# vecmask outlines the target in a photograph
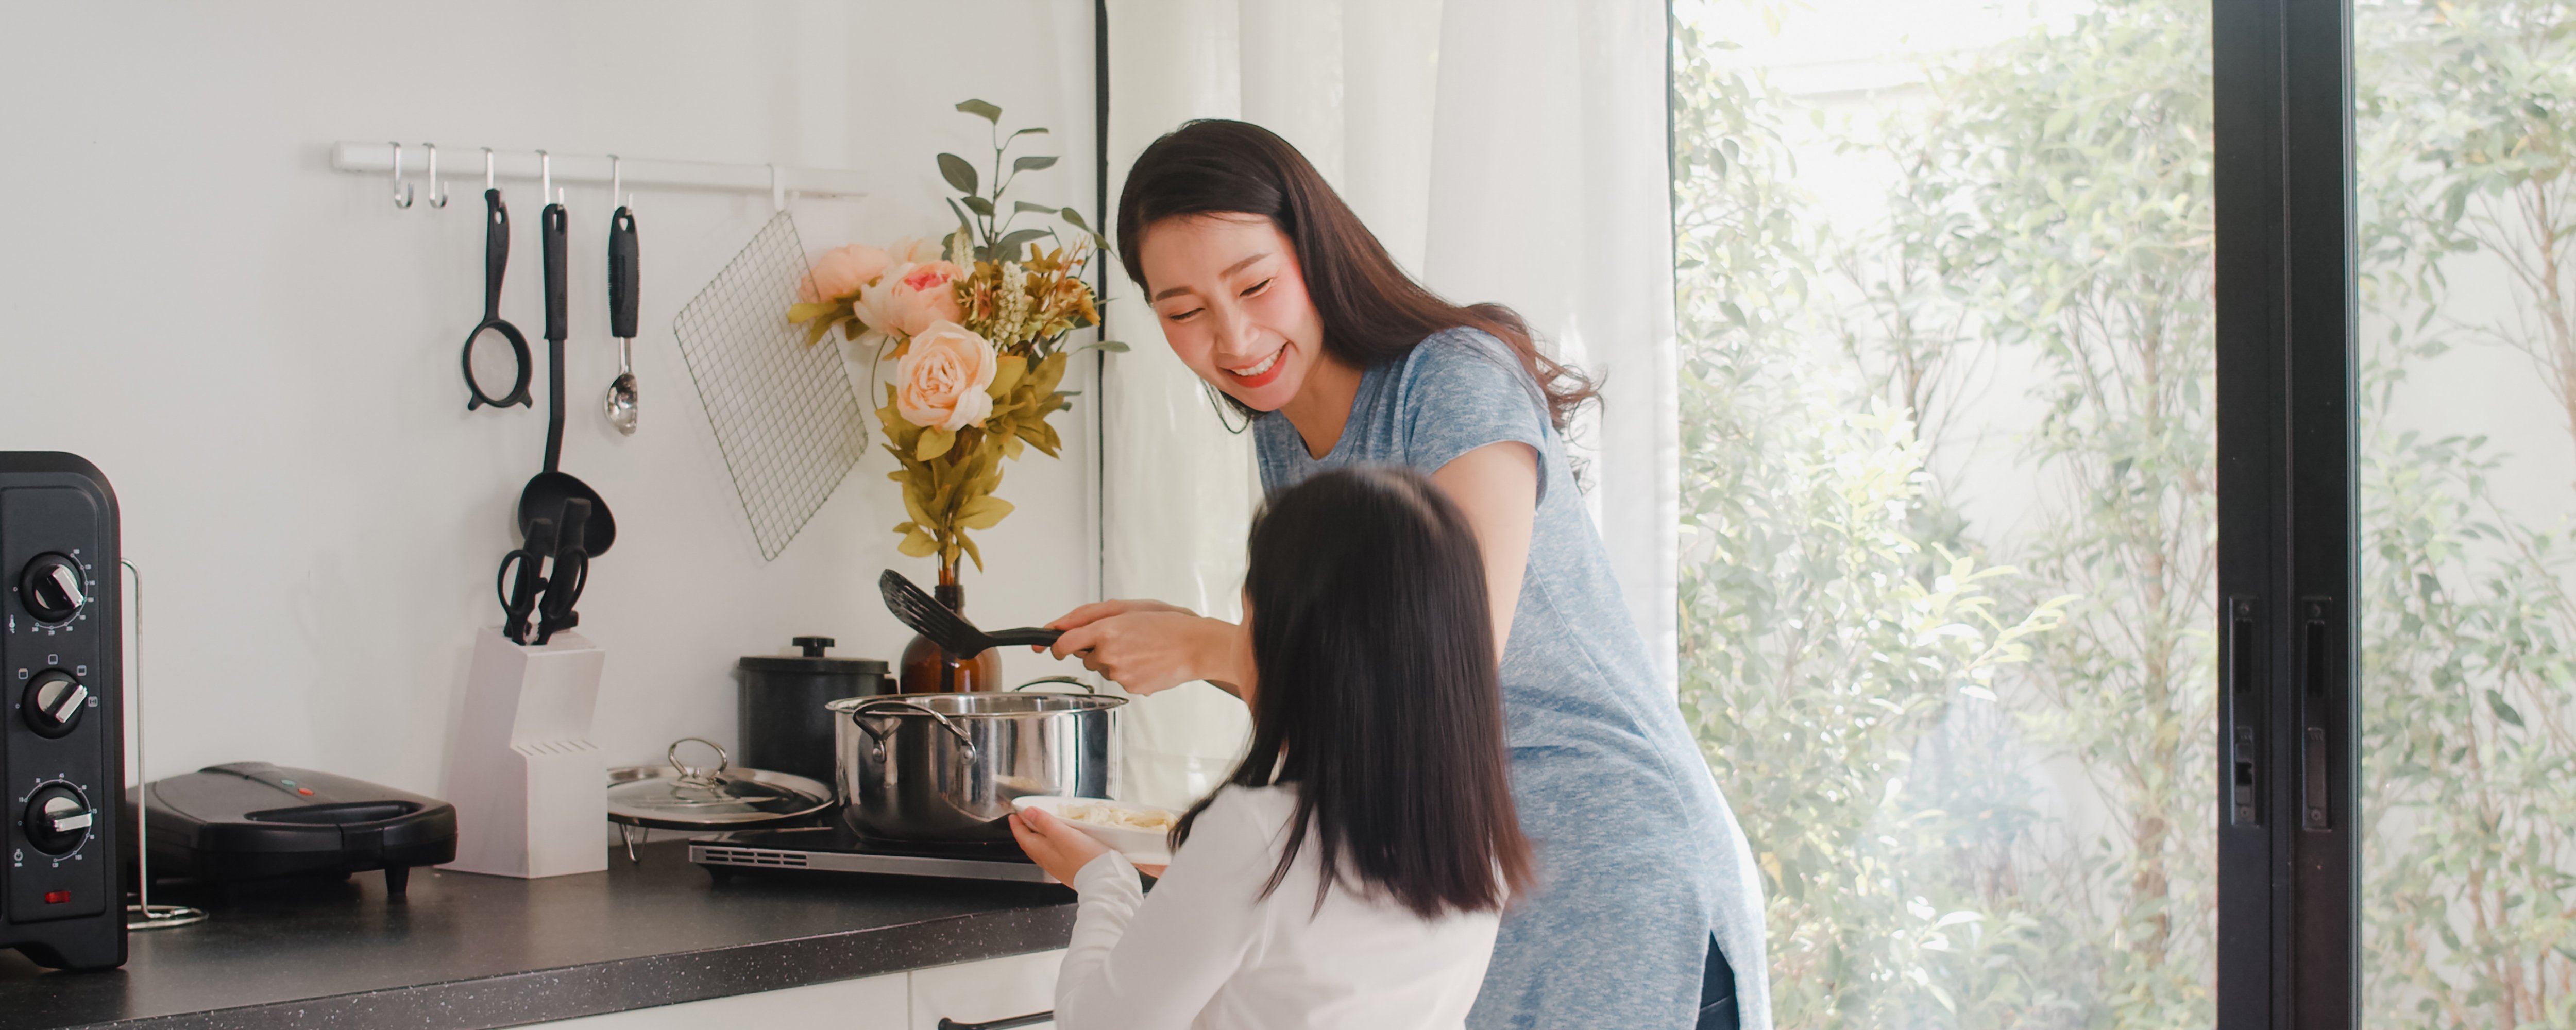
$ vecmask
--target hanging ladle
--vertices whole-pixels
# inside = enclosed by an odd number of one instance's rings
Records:
[[[541,187],[548,202],[541,213],[541,246],[546,324],[544,334],[549,350],[549,407],[544,469],[526,484],[519,502],[518,519],[524,537],[537,518],[553,518],[564,511],[566,500],[589,501],[590,511],[582,537],[585,552],[592,558],[606,552],[615,538],[615,522],[599,493],[577,478],[559,470],[563,429],[566,370],[565,342],[568,337],[568,226],[565,208],[551,192],[550,159],[541,151]]]

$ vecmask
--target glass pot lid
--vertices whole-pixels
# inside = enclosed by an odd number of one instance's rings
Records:
[[[831,805],[831,789],[809,778],[783,773],[730,767],[730,755],[719,745],[701,738],[682,738],[666,750],[666,765],[626,767],[610,771],[607,799],[609,820],[630,825],[684,830],[737,828],[781,821],[812,814]],[[679,757],[681,746],[690,743],[702,744],[715,753],[716,763],[712,768],[687,765]]]

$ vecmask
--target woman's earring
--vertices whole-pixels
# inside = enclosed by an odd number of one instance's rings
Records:
[[[1246,431],[1251,423],[1251,416],[1243,413],[1205,381],[1201,379],[1200,383],[1203,394],[1216,412],[1220,422],[1230,434],[1239,435]],[[1237,417],[1241,419],[1240,425],[1236,421]]]

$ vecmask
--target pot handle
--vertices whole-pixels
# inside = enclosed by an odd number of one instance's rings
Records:
[[[1031,680],[1010,689],[1014,691],[1024,690],[1032,686],[1045,683],[1058,683],[1069,684],[1081,687],[1086,693],[1097,694],[1097,688],[1087,681],[1067,675],[1054,675]]]
[[[877,730],[864,721],[863,717],[876,714],[885,709],[898,709],[929,716],[954,737],[965,750],[969,761],[976,759],[976,749],[967,734],[943,714],[917,703],[893,698],[875,698],[852,707],[849,714],[855,724],[882,750],[884,738]]]

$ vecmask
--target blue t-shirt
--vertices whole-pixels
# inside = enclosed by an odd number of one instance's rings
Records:
[[[1762,909],[1741,829],[1720,795],[1669,691],[1660,682],[1575,481],[1540,390],[1506,344],[1480,331],[1458,328],[1430,335],[1403,358],[1365,369],[1340,439],[1322,459],[1311,456],[1295,426],[1277,412],[1258,416],[1252,424],[1264,489],[1274,493],[1329,468],[1366,464],[1405,465],[1429,475],[1470,450],[1498,442],[1523,442],[1538,454],[1539,487],[1530,553],[1500,669],[1513,762],[1514,796],[1526,833],[1536,842],[1546,883],[1538,896],[1508,915],[1476,1023],[1496,1005],[1524,1014],[1558,1010],[1584,1025],[1630,1025],[1566,993],[1584,990],[1566,968],[1570,948],[1607,945],[1628,964],[1608,984],[1623,998],[1637,997],[1635,974],[1664,965],[1648,958],[1662,940],[1699,951],[1668,958],[1697,964],[1713,931],[1736,971],[1750,1026],[1767,1024],[1767,987],[1762,981]]]

